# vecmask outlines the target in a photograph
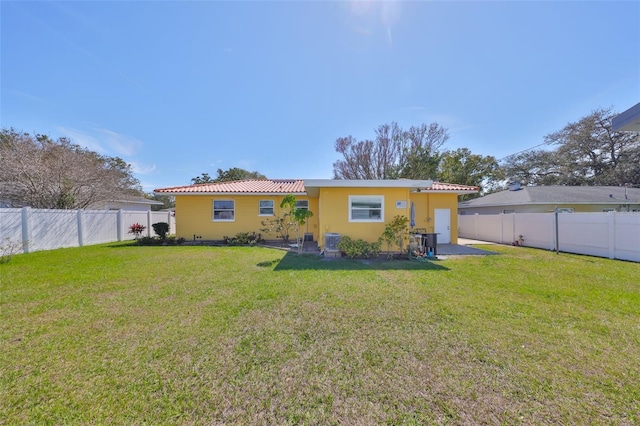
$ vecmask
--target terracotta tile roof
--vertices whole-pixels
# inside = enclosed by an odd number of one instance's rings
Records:
[[[465,185],[437,182],[434,181],[432,185],[428,190],[439,191],[454,191],[458,192],[463,191],[475,192],[479,191],[479,187]]]
[[[200,184],[156,189],[153,191],[157,193],[178,194],[218,194],[222,193],[247,194],[286,194],[290,193],[295,194],[304,194],[306,191],[303,180],[293,179],[250,179],[244,180],[225,182]],[[431,191],[454,192],[460,193],[479,191],[479,187],[438,182],[433,182],[432,186],[424,189]]]
[[[154,192],[159,193],[168,193],[173,194],[177,193],[184,194],[211,193],[280,193],[285,194],[292,193],[296,193],[300,194],[305,192],[303,181],[294,179],[250,179],[246,180],[201,184],[155,189]]]

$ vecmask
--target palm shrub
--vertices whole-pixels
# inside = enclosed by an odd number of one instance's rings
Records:
[[[169,231],[169,224],[165,222],[159,222],[152,225],[154,232],[158,235],[161,240],[165,240]]]

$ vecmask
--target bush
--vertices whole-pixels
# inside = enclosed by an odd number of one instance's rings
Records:
[[[155,233],[159,236],[161,240],[165,240],[169,231],[169,224],[165,222],[160,222],[152,225],[153,228]]]
[[[223,236],[223,242],[228,245],[254,245],[263,241],[264,241],[261,235],[254,232],[240,232],[233,237]]]
[[[407,224],[409,223],[409,219],[404,216],[396,215],[391,222],[386,225],[381,238],[387,245],[387,253],[388,257],[391,257],[391,248],[392,244],[397,245],[401,253],[404,252],[404,245],[408,237],[408,233]]]
[[[381,249],[381,240],[371,243],[361,239],[355,240],[347,236],[342,236],[340,243],[338,243],[337,248],[349,258],[363,257],[368,258],[372,256],[379,256]]]
[[[133,234],[134,234],[134,238],[137,239],[139,238],[146,228],[147,227],[138,223],[133,223],[135,224],[130,225],[128,233]]]
[[[136,241],[137,244],[143,246],[168,245],[180,245],[187,241],[183,238],[177,238],[173,236],[162,239],[158,237],[149,237],[145,236],[138,239]]]

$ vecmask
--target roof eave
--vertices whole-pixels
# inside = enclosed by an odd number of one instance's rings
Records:
[[[158,192],[154,191],[155,194],[162,195],[180,196],[185,195],[204,195],[209,196],[216,195],[249,195],[272,196],[284,196],[290,194],[298,196],[305,196],[308,194],[305,192],[192,192],[186,191],[182,192],[178,191],[168,192]]]

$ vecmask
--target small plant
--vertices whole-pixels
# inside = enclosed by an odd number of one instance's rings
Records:
[[[135,224],[130,225],[128,233],[133,234],[135,239],[137,240],[145,230],[146,228],[147,227],[138,223],[133,223]]]
[[[398,215],[393,218],[393,220],[386,225],[381,238],[386,243],[387,249],[387,256],[391,258],[391,246],[394,244],[399,247],[400,253],[404,253],[404,245],[408,237],[407,226],[409,220],[406,216]]]
[[[17,254],[22,251],[26,248],[27,244],[26,242],[24,243],[17,240],[13,240],[8,237],[6,237],[3,242],[0,246],[0,263],[7,263],[10,261],[14,254]]]
[[[223,236],[223,242],[228,245],[248,245],[252,246],[263,241],[261,234],[258,234],[254,232],[240,232],[233,237]]]
[[[300,254],[303,252],[304,239],[301,235],[301,227],[306,224],[307,220],[313,216],[313,213],[307,209],[297,208],[296,205],[297,201],[295,196],[291,194],[287,194],[283,199],[279,206],[282,208],[289,208],[289,217],[293,225],[293,228],[296,234],[297,253]]]
[[[381,250],[381,241],[379,240],[371,243],[361,239],[355,240],[347,236],[342,236],[340,243],[338,243],[337,248],[349,258],[364,257],[364,258],[375,257],[379,255]]]
[[[161,240],[165,241],[169,232],[169,224],[165,222],[160,222],[152,225],[154,232],[158,235]]]
[[[294,225],[294,223],[289,220],[289,214],[285,212],[281,217],[277,217],[270,219],[261,222],[262,227],[260,231],[266,234],[275,234],[282,239],[284,243],[288,243],[290,236],[289,232]]]

